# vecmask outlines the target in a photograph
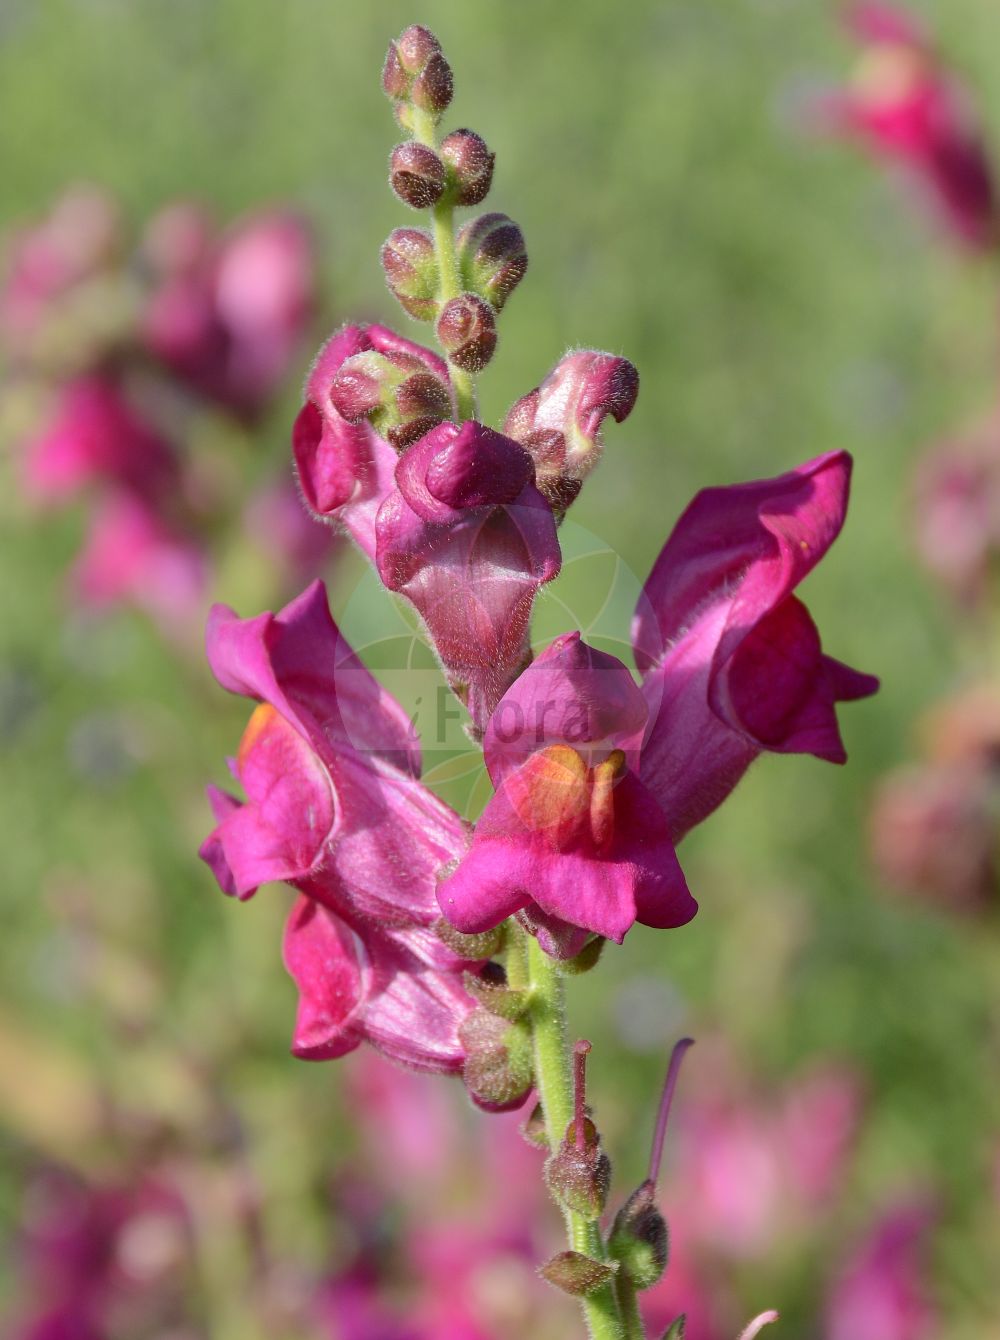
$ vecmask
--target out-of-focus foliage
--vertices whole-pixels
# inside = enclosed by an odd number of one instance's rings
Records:
[[[720,1247],[718,1292],[738,1319],[775,1304],[789,1336],[820,1334],[830,1271],[860,1250],[884,1211],[915,1199],[934,1205],[932,1291],[954,1337],[983,1337],[1000,1329],[992,1171],[1000,1139],[995,1063],[1000,1017],[996,913],[953,917],[885,896],[866,868],[865,833],[875,778],[908,755],[915,715],[956,683],[968,634],[921,573],[907,530],[908,485],[918,450],[992,402],[996,284],[985,263],[957,258],[887,180],[849,150],[809,134],[803,102],[819,83],[839,77],[849,56],[831,10],[775,0],[640,0],[624,9],[602,3],[320,5],[316,0],[6,0],[0,11],[0,218],[5,226],[41,213],[69,180],[94,179],[114,191],[137,224],[171,198],[197,196],[226,217],[278,200],[307,211],[320,234],[330,326],[348,318],[381,318],[420,338],[383,288],[377,247],[404,218],[384,182],[395,129],[377,77],[387,39],[412,20],[436,30],[458,75],[453,124],[474,124],[498,155],[492,200],[524,228],[531,268],[505,314],[499,351],[481,387],[493,423],[572,343],[624,353],[640,367],[642,394],[566,524],[567,572],[540,600],[540,636],[577,624],[609,646],[626,635],[629,598],[695,488],[776,472],[836,446],[856,454],[853,506],[844,535],[807,592],[831,653],[883,677],[881,696],[844,714],[848,769],[771,756],[680,852],[702,911],[691,926],[671,934],[636,929],[572,990],[573,1027],[593,1040],[591,1091],[622,1189],[641,1176],[662,1064],[679,1033],[721,1037],[720,1048],[692,1052],[682,1084],[707,1103],[721,1067],[751,1111],[777,1109],[793,1077],[822,1062],[855,1076],[862,1115],[827,1218],[806,1234],[790,1210],[756,1255]],[[352,1147],[350,1066],[294,1063],[286,1053],[295,1001],[278,953],[287,892],[268,888],[247,909],[226,904],[193,854],[210,823],[201,792],[239,736],[246,709],[217,690],[199,660],[170,653],[151,625],[125,613],[95,625],[65,606],[61,575],[78,543],[78,515],[39,522],[22,507],[6,460],[0,490],[0,724],[3,935],[0,939],[0,1238],[22,1232],[28,1169],[50,1158],[112,1182],[150,1168],[197,1192],[205,1335],[286,1334],[254,1305],[255,1244],[317,1276],[351,1262],[363,1214],[329,1190]],[[929,11],[944,44],[972,83],[1000,142],[1000,14],[984,0],[952,0]],[[234,477],[233,512],[287,455],[305,357]],[[258,547],[236,530],[211,594],[253,614],[275,595]],[[359,562],[346,554],[330,570],[331,598],[349,639],[363,647],[383,631]],[[690,1143],[680,1138],[665,1181],[667,1217],[698,1201],[679,1161]],[[430,755],[431,773],[447,792],[448,759]]]

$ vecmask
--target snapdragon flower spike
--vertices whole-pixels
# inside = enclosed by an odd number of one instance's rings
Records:
[[[300,993],[292,1050],[301,1059],[320,1060],[340,1057],[366,1041],[393,1060],[419,1070],[457,1073],[465,1064],[466,1052],[458,1033],[476,1006],[462,986],[462,972],[473,966],[451,954],[434,937],[416,927],[388,928],[369,921],[356,922],[356,928],[314,899],[302,894],[293,907],[284,935],[284,962]]]
[[[219,823],[200,851],[225,891],[247,899],[264,881],[286,880],[343,916],[373,919],[387,926],[430,928],[439,916],[434,896],[436,873],[463,853],[467,840],[464,822],[419,782],[419,750],[407,715],[353,654],[330,617],[324,585],[318,580],[279,614],[242,620],[224,605],[212,608],[206,647],[213,672],[223,688],[259,701],[240,744],[234,770],[247,795],[246,803],[233,803],[216,791],[213,798]]]
[[[541,385],[511,406],[502,430],[523,445],[535,461],[538,486],[557,512],[564,512],[578,494],[584,480],[597,463],[602,452],[601,425],[609,415],[620,423],[629,416],[636,402],[639,386],[638,371],[628,360],[605,353],[581,350],[567,354],[550,372]]]
[[[810,753],[833,764],[846,762],[834,704],[870,696],[878,689],[878,679],[851,669],[823,653],[817,628],[793,591],[821,559],[840,532],[845,517],[852,462],[847,452],[823,455],[778,478],[701,491],[687,508],[664,546],[645,585],[633,623],[633,645],[649,710],[649,728],[642,755],[642,779],[667,814],[669,834],[675,842],[721,804],[760,752]]]
[[[378,573],[387,587],[406,596],[422,616],[454,692],[466,703],[475,727],[483,730],[495,705],[528,660],[528,628],[533,601],[541,585],[558,575],[561,556],[551,509],[535,486],[532,458],[516,443],[472,420],[462,424],[444,423],[405,450],[399,459],[392,488],[379,510],[375,523]]]
[[[293,426],[292,445],[299,480],[306,503],[315,514],[341,524],[370,560],[376,559],[375,520],[379,508],[392,490],[397,460],[396,450],[360,413],[351,413],[352,422],[339,413],[333,400],[335,384],[347,361],[373,352],[398,365],[400,359],[423,371],[448,389],[450,385],[446,364],[436,355],[378,325],[348,326],[337,332],[321,350],[306,382],[305,403]]]
[[[836,130],[863,141],[876,154],[903,167],[922,187],[958,240],[975,249],[992,249],[1000,239],[996,183],[982,131],[965,90],[957,86],[932,49],[920,25],[901,8],[867,1],[848,8],[848,24],[865,49],[853,87],[833,99],[826,112]]]
[[[485,733],[485,759],[496,792],[476,826],[469,853],[437,890],[442,913],[462,932],[479,932],[522,910],[546,951],[558,957],[574,957],[593,933],[620,943],[635,920],[657,927],[677,927],[692,919],[697,909],[676,858],[665,814],[639,777],[640,750],[647,722],[647,704],[626,667],[613,657],[591,648],[575,632],[557,639],[526,670],[498,703]]]

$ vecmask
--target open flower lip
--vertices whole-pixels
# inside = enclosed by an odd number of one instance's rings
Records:
[[[655,563],[643,591],[633,623],[633,645],[649,707],[650,726],[643,749],[642,776],[662,804],[677,840],[719,805],[760,752],[805,752],[838,764],[846,761],[834,704],[875,693],[878,679],[851,669],[823,653],[816,625],[793,591],[824,556],[842,529],[847,507],[852,463],[847,451],[827,453],[777,478],[701,491],[682,515]]]

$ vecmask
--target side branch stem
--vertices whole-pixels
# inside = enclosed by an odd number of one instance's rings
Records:
[[[570,1056],[568,1048],[563,980],[554,961],[540,947],[535,937],[527,936],[527,944],[531,1007],[529,1017],[531,1021],[536,1085],[543,1111],[550,1151],[558,1149],[573,1115]],[[614,1288],[610,1284],[580,1299],[591,1340],[626,1340]],[[570,1249],[604,1262],[607,1256],[599,1225],[565,1208],[563,1212]]]

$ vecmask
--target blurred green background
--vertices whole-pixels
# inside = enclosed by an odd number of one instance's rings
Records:
[[[960,677],[965,636],[915,563],[906,530],[907,476],[921,446],[983,410],[994,393],[996,283],[984,264],[957,257],[861,156],[803,130],[802,93],[843,74],[849,56],[832,7],[779,0],[637,0],[633,3],[323,3],[319,0],[3,0],[0,10],[0,217],[5,224],[41,213],[69,180],[94,179],[118,194],[136,223],[173,196],[199,196],[225,216],[281,199],[306,210],[319,230],[330,320],[381,318],[422,339],[382,286],[377,247],[406,214],[386,187],[385,161],[396,132],[378,77],[387,38],[415,20],[438,33],[457,76],[449,124],[473,126],[498,154],[490,206],[514,216],[527,237],[531,269],[502,317],[499,353],[480,385],[487,419],[493,422],[573,344],[619,351],[639,365],[643,390],[630,421],[608,430],[605,460],[571,516],[642,579],[688,497],[700,486],[777,473],[830,448],[848,447],[857,459],[851,513],[842,538],[804,593],[831,654],[883,677],[880,697],[841,713],[850,762],[842,771],[808,759],[767,757],[680,853],[702,913],[679,933],[635,932],[572,990],[573,1027],[593,1039],[593,1094],[624,1186],[641,1171],[665,1053],[680,1032],[720,1032],[764,1088],[808,1060],[831,1054],[860,1066],[869,1099],[861,1146],[837,1230],[846,1232],[898,1185],[932,1183],[944,1205],[934,1278],[954,1336],[982,1336],[1000,1314],[988,1267],[997,1244],[982,1227],[984,1189],[997,1136],[998,931],[885,898],[866,871],[865,827],[873,781],[911,751],[913,717]],[[326,1232],[303,1188],[343,1142],[338,1065],[306,1066],[286,1055],[295,1001],[278,953],[285,892],[267,889],[248,909],[224,901],[194,853],[210,822],[201,792],[239,740],[247,705],[225,697],[196,658],[178,662],[141,618],[120,614],[97,630],[67,624],[59,579],[79,539],[78,517],[30,521],[7,498],[3,508],[0,720],[3,935],[0,939],[0,1222],[15,1223],[22,1163],[32,1148],[101,1163],[86,1135],[104,1085],[184,1120],[197,1120],[198,1100],[173,1058],[196,1040],[243,1123],[271,1222],[288,1249],[317,1256]],[[926,11],[1000,126],[1000,11],[986,0],[942,0]],[[786,1335],[812,1335],[814,1299],[792,1270],[754,1277],[753,1302],[786,1306]],[[79,763],[81,722],[127,719],[133,755],[99,777]],[[331,594],[349,637],[363,644],[378,618],[357,595],[361,566],[348,557],[332,573]],[[212,594],[254,614],[270,596],[237,546],[227,557]],[[246,486],[287,455],[298,373],[248,461]],[[574,570],[542,606],[540,626],[556,630],[559,597],[585,621],[596,604],[589,575]],[[81,941],[71,910],[79,888],[101,933]],[[621,1001],[646,1021],[623,1040]]]

